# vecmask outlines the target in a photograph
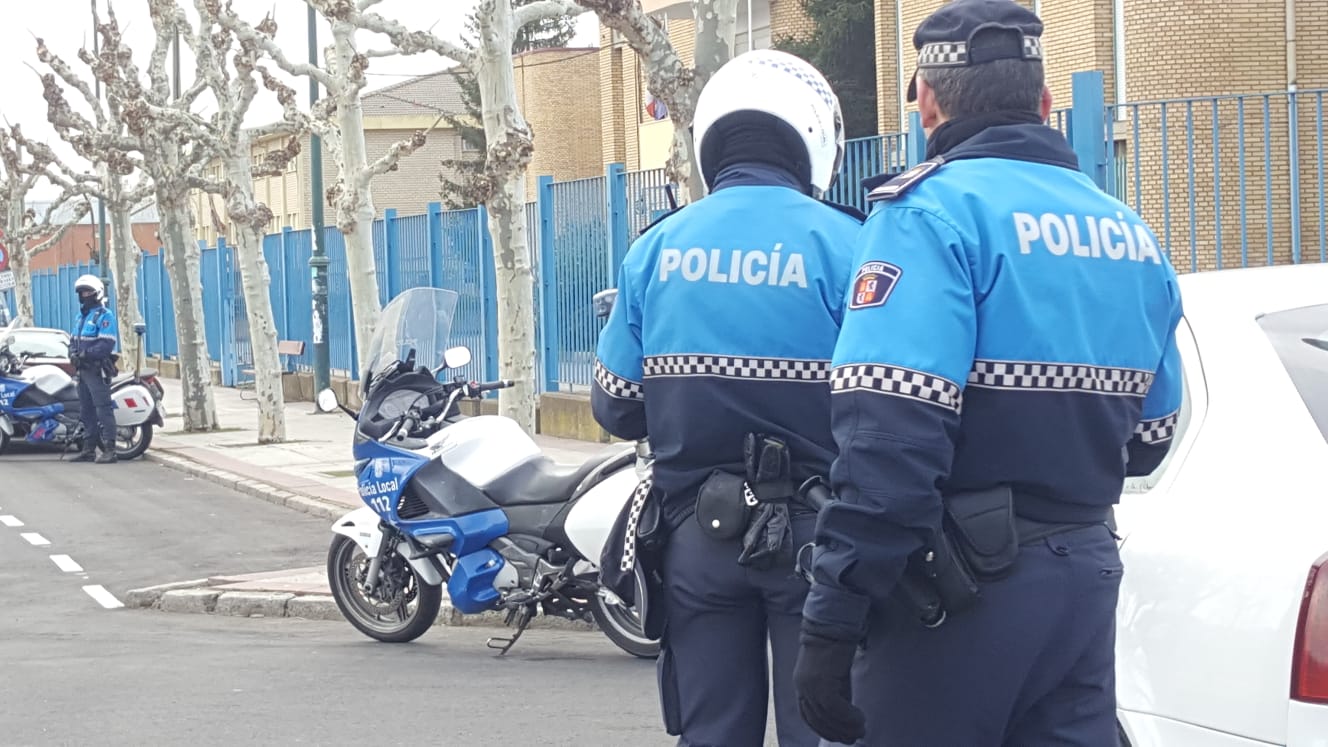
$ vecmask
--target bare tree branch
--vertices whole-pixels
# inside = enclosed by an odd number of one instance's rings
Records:
[[[580,5],[572,0],[539,0],[514,9],[514,27],[519,29],[537,22],[563,17],[575,17],[585,12],[589,9]]]

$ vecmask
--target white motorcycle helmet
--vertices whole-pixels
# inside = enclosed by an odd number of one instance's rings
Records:
[[[790,126],[798,135],[806,148],[813,196],[819,199],[833,186],[844,158],[844,125],[840,103],[824,76],[808,62],[788,53],[767,49],[748,52],[733,58],[713,75],[700,92],[692,127],[696,160],[704,182],[709,186],[715,175],[706,171],[706,139],[719,119],[738,112],[747,111],[765,113]]]
[[[86,274],[79,277],[76,281],[74,286],[76,294],[80,294],[84,290],[93,290],[96,300],[100,303],[105,301],[106,297],[104,283],[97,277],[90,274]]]

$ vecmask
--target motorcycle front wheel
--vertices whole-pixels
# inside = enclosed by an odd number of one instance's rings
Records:
[[[329,548],[327,570],[329,585],[333,598],[344,617],[360,632],[379,641],[397,643],[412,641],[428,630],[437,618],[441,603],[441,587],[424,584],[406,560],[394,552],[388,555],[380,568],[378,584],[371,596],[362,588],[371,560],[354,541],[343,535],[335,535]]]

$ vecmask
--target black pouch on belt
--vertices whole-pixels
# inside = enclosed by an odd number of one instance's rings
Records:
[[[1004,578],[1011,572],[1018,554],[1019,544],[1014,511],[1012,490],[1007,486],[999,486],[994,488],[951,495],[944,499],[947,529],[946,533],[952,535],[952,543],[974,578],[979,581],[989,582]]]
[[[755,500],[747,500],[746,479],[742,476],[715,469],[701,486],[695,503],[695,519],[706,534],[715,540],[728,540],[740,536],[747,530]]]

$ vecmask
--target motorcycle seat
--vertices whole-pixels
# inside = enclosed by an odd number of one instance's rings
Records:
[[[544,456],[536,456],[518,465],[481,488],[493,502],[500,506],[538,505],[567,502],[584,479],[600,466],[602,460],[590,459],[580,465],[573,466],[559,464]]]
[[[117,387],[134,379],[134,372],[126,372],[114,377],[112,381],[112,387]],[[156,369],[141,369],[138,375],[142,378],[149,378],[157,375]]]

